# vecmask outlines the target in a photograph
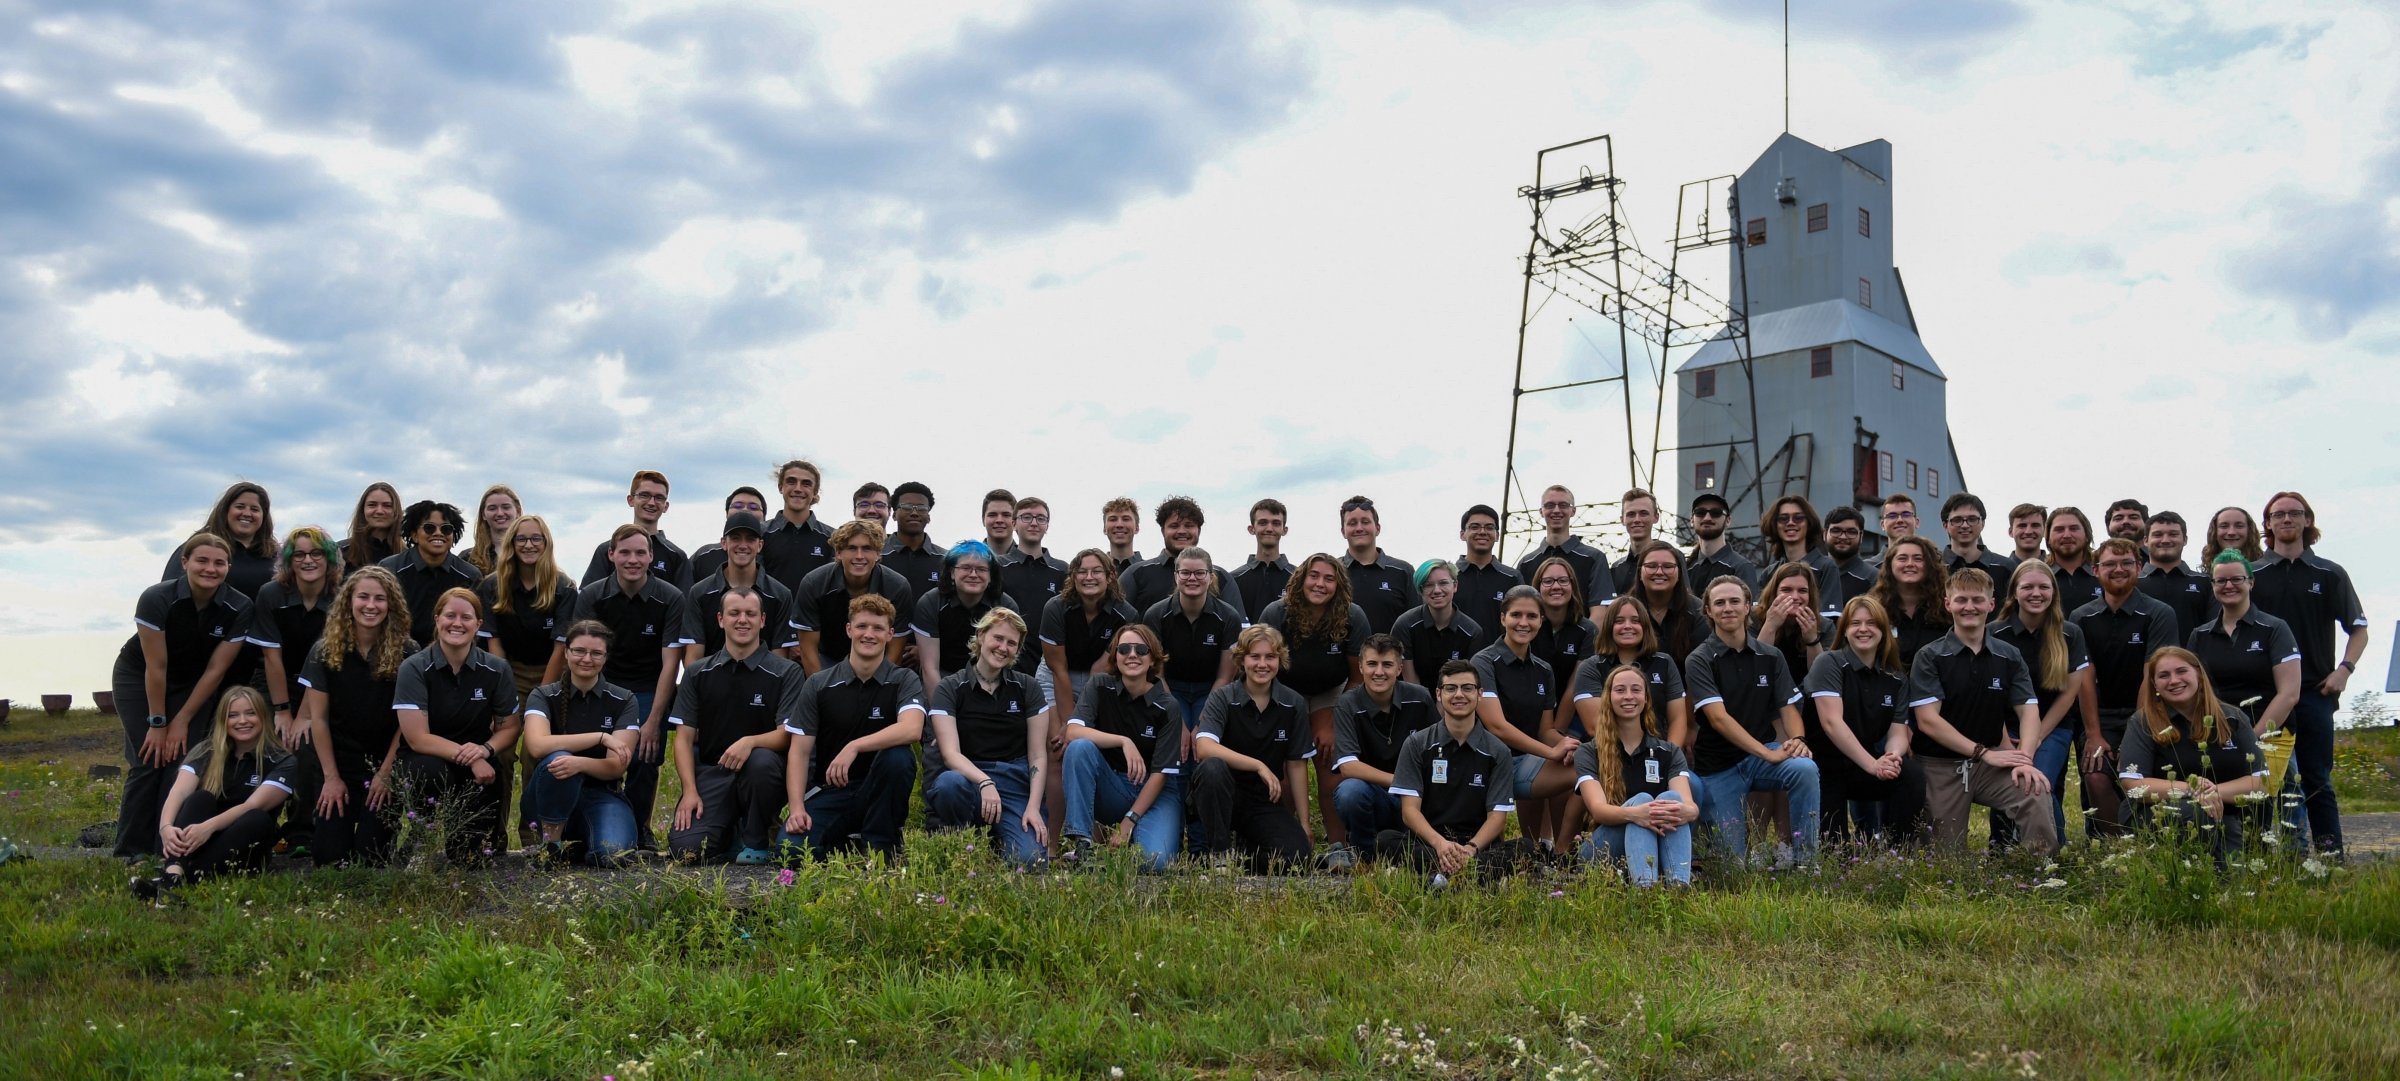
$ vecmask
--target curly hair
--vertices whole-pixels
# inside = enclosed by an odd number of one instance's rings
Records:
[[[412,621],[405,595],[395,575],[380,566],[365,566],[351,573],[335,598],[317,647],[328,670],[338,672],[355,650],[358,636],[351,599],[361,582],[375,582],[387,597],[388,610],[370,660],[376,680],[396,679],[397,670],[413,649],[406,632]]]
[[[1291,638],[1338,642],[1345,641],[1349,629],[1348,614],[1352,604],[1352,589],[1347,573],[1333,556],[1320,552],[1306,557],[1295,569],[1288,582],[1282,600],[1287,624]],[[1325,605],[1319,606],[1308,600],[1305,585],[1309,569],[1321,562],[1332,572],[1335,582],[1335,593]]]
[[[1925,575],[1921,584],[1920,617],[1939,626],[1948,626],[1949,618],[1945,605],[1947,593],[1947,574],[1944,562],[1934,542],[1923,535],[1911,535],[1893,542],[1884,555],[1882,567],[1869,593],[1884,609],[1888,617],[1896,621],[1906,612],[1901,595],[1901,585],[1893,572],[1894,558],[1902,547],[1914,547],[1920,551],[1925,561]]]

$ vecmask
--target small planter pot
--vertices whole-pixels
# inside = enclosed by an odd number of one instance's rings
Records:
[[[0,727],[7,724],[12,705],[12,700],[6,699],[0,699]]]
[[[72,694],[45,694],[40,697],[46,713],[52,716],[62,716],[71,708]]]
[[[113,714],[116,709],[113,691],[105,690],[94,692],[93,697],[97,709],[104,714]]]

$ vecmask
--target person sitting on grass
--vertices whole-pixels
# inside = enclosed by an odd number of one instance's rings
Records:
[[[1062,771],[1068,860],[1084,863],[1097,821],[1114,822],[1105,840],[1112,848],[1131,843],[1141,850],[1144,869],[1161,872],[1181,849],[1184,817],[1181,777],[1183,711],[1161,679],[1167,657],[1155,632],[1144,623],[1130,622],[1116,628],[1099,672],[1078,693],[1075,716],[1068,721]]]
[[[1046,753],[1048,707],[1037,680],[1013,667],[1027,635],[1024,620],[1012,608],[996,607],[985,612],[974,625],[968,644],[970,664],[942,679],[932,695],[928,715],[936,730],[936,746],[946,768],[927,795],[930,821],[985,826],[1007,859],[1022,867],[1033,867],[1045,857],[1049,832],[1041,807],[1049,757]]]
[[[165,798],[158,826],[165,863],[160,876],[132,879],[131,887],[136,896],[155,900],[174,887],[222,871],[263,871],[275,839],[277,810],[293,793],[294,760],[283,750],[268,723],[269,708],[264,693],[247,686],[235,686],[222,697],[207,741],[195,745],[185,758]]]
[[[682,681],[667,721],[673,729],[676,768],[682,787],[669,834],[670,853],[677,860],[763,865],[774,859],[770,846],[782,815],[785,784],[783,755],[791,738],[784,726],[797,711],[803,680],[800,666],[774,653],[764,644],[764,603],[755,589],[728,589],[721,599],[718,620],[725,634],[725,647],[701,660]]]
[[[1596,824],[1580,851],[1586,863],[1602,859],[1623,862],[1630,880],[1637,886],[1654,886],[1663,876],[1674,885],[1691,884],[1693,824],[1701,813],[1694,789],[1695,778],[1680,747],[1665,739],[1652,701],[1650,676],[1640,667],[1619,663],[1606,676],[1601,695],[1612,731],[1594,733],[1594,741],[1579,749],[1576,760],[1577,788],[1586,814]]]
[[[1309,699],[1278,680],[1288,656],[1282,632],[1266,622],[1244,628],[1235,639],[1234,654],[1243,678],[1212,691],[1204,704],[1194,733],[1195,754],[1185,780],[1194,854],[1208,859],[1237,850],[1254,873],[1303,870],[1311,850],[1310,837],[1301,817],[1308,774],[1306,759],[1316,754],[1307,730]]]
[[[1376,835],[1375,846],[1380,859],[1433,872],[1436,887],[1472,865],[1485,876],[1503,876],[1517,861],[1519,844],[1501,840],[1516,799],[1511,751],[1481,723],[1478,711],[1484,688],[1476,664],[1454,659],[1441,665],[1437,694],[1440,714],[1439,722],[1416,730],[1402,740],[1394,758],[1390,791],[1399,798],[1399,817],[1404,829],[1384,829]]]
[[[2211,846],[2219,862],[2242,845],[2241,814],[2226,814],[2230,805],[2264,791],[2268,770],[2248,718],[2239,708],[2220,699],[2198,656],[2181,647],[2167,647],[2152,654],[2146,663],[2139,709],[2119,748],[2119,784],[2126,795],[2122,821],[2129,827],[2152,828],[2162,819],[2180,830],[2199,829],[2210,834]]]
[[[897,608],[889,598],[871,593],[850,598],[842,633],[847,640],[847,656],[819,669],[803,685],[798,705],[784,727],[791,736],[785,788],[787,815],[779,840],[787,860],[803,852],[817,860],[861,846],[883,855],[887,866],[898,866],[902,859],[902,833],[917,772],[913,746],[921,742],[926,712],[923,684],[916,669],[891,660],[889,645],[896,635]]]
[[[591,866],[615,866],[639,841],[633,810],[621,793],[622,780],[630,765],[641,719],[633,693],[602,678],[612,637],[605,623],[588,619],[569,626],[564,636],[567,678],[535,688],[522,713],[527,758],[537,763],[527,790],[541,839],[538,854],[554,863],[577,857]]]

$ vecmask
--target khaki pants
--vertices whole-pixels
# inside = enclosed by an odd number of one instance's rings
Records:
[[[1952,850],[1964,849],[1970,804],[1979,804],[2000,811],[2018,827],[2023,847],[2038,857],[2048,857],[2058,850],[2057,828],[2049,809],[2047,796],[2038,796],[2016,787],[2009,770],[1976,764],[1970,760],[1923,756],[1927,793],[1927,808],[1938,846]]]

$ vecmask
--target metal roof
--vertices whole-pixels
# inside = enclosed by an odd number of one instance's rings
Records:
[[[1757,315],[1750,320],[1751,356],[1760,357],[1846,342],[1856,342],[1946,379],[1917,334],[1900,324],[1861,307],[1848,299],[1835,299]],[[1722,334],[1699,347],[1677,370],[1686,371],[1732,362],[1737,359],[1733,342]]]

